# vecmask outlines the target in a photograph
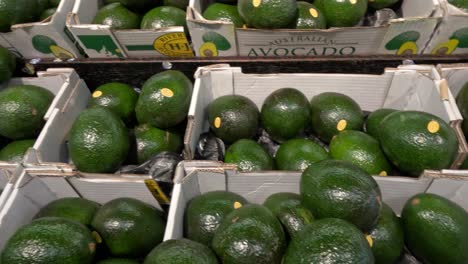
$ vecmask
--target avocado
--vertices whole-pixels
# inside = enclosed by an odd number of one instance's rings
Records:
[[[364,120],[362,111],[359,105],[351,98],[343,94],[331,92],[325,92],[313,97],[310,102],[312,129],[315,135],[323,141],[329,143],[333,136],[344,130],[362,130]]]
[[[36,21],[39,15],[42,11],[37,0],[0,0],[0,32],[9,32],[12,25],[30,22]]]
[[[226,95],[218,98],[209,103],[207,109],[209,122],[211,129],[217,137],[221,138],[225,143],[229,144],[241,139],[248,139],[254,137],[258,130],[260,113],[257,107],[249,98],[239,95]]]
[[[307,139],[292,139],[282,143],[276,153],[275,159],[277,168],[280,170],[299,171],[304,171],[308,167],[315,162],[329,158],[327,151],[322,147],[316,143],[311,140]]]
[[[10,80],[16,68],[16,59],[14,55],[7,49],[3,47],[0,46],[0,83],[2,83]]]
[[[282,193],[276,193],[271,195],[264,201],[263,205],[271,211],[280,221],[290,238],[295,238],[298,234],[304,230],[304,228],[314,220],[314,218],[311,212],[301,204],[301,198],[299,194],[291,193],[284,192]]]
[[[163,6],[171,6],[176,7],[183,10],[186,10],[189,4],[189,0],[163,0]]]
[[[278,142],[282,142],[295,137],[303,133],[310,119],[310,110],[308,106],[308,101],[305,95],[297,89],[291,88],[282,88],[273,92],[268,96],[266,98],[262,106],[261,113],[261,122],[264,128],[271,138]]]
[[[95,253],[95,249],[96,245],[91,233],[84,225],[69,219],[54,217],[48,217],[35,220],[29,224],[24,226],[17,230],[11,238],[7,241],[0,258],[0,262],[4,264],[27,264],[31,263],[44,264],[91,264]]]
[[[228,50],[232,47],[231,46],[228,40],[222,35],[213,31],[211,31],[204,34],[203,34],[202,38],[205,43],[212,43],[216,46],[216,50]]]
[[[202,57],[216,57],[220,54],[218,54],[218,50],[216,46],[213,42],[204,42],[199,49],[200,55]]]
[[[369,114],[365,122],[365,130],[367,134],[368,134],[379,141],[379,138],[380,124],[383,118],[384,118],[391,113],[392,113],[398,110],[394,110],[396,109],[381,108],[376,110]]]
[[[423,193],[411,197],[406,203],[401,214],[406,245],[413,254],[415,256],[424,263],[467,263],[468,257],[468,213],[461,207],[455,203],[445,198],[435,194]]]
[[[93,92],[92,97],[89,102],[89,107],[99,106],[107,108],[119,116],[124,122],[128,124],[134,119],[135,113],[135,109],[136,103],[138,99],[138,93],[130,86],[126,84],[117,82],[110,82],[112,83],[107,83],[100,86]]]
[[[377,222],[382,203],[382,198],[380,189],[375,180],[363,170],[349,162],[336,160],[322,160],[307,168],[302,174],[300,184],[300,191],[303,203],[312,213],[317,219],[326,218],[338,218],[349,221],[365,232],[371,230]]]
[[[239,14],[237,6],[233,5],[225,4],[216,2],[208,6],[203,13],[203,17],[208,20],[229,22],[233,23],[236,28],[241,28],[245,23],[243,19]],[[209,42],[204,38],[202,39],[206,42]]]
[[[402,254],[404,247],[404,237],[403,228],[399,219],[388,205],[382,202],[382,207],[379,218],[376,226],[371,230],[367,236],[368,241],[370,241],[371,247],[376,263],[389,264],[395,263]]]
[[[124,259],[112,258],[110,259],[105,259],[98,262],[95,264],[138,264],[141,263],[137,261],[132,259]]]
[[[156,4],[157,3],[152,0],[106,0],[104,1],[107,5],[108,4],[116,2],[120,3],[131,10],[137,13],[141,13],[150,9],[156,5]]]
[[[48,3],[50,7],[58,7],[59,3],[60,5],[61,0],[48,0]]]
[[[281,263],[281,258],[286,246],[285,239],[285,235],[280,222],[266,207],[254,204],[248,204],[228,214],[219,227],[212,240],[212,247],[223,264],[245,264],[249,263],[264,264],[277,264]]]
[[[456,97],[456,103],[461,114],[463,118],[462,129],[465,135],[468,135],[468,121],[464,121],[468,119],[468,82],[464,84],[464,85]]]
[[[156,74],[147,80],[144,84],[135,109],[138,122],[141,124],[147,123],[155,127],[162,129],[175,126],[186,119],[190,103],[192,92],[192,83],[182,72],[174,70],[168,70]]]
[[[317,7],[310,3],[303,1],[297,1],[298,9],[298,16],[296,20],[294,28],[299,29],[326,29],[327,27],[325,15]]]
[[[217,264],[218,260],[212,250],[208,247],[202,244],[187,239],[183,239],[172,240],[168,240],[162,243],[155,248],[147,255],[145,259],[144,264],[212,264]]]
[[[370,0],[368,1],[369,6],[376,10],[386,8],[392,7],[394,5],[400,1],[398,0]]]
[[[239,208],[248,203],[242,196],[228,191],[211,191],[198,196],[189,201],[185,212],[184,221],[185,237],[189,239],[203,244],[209,247],[211,246],[212,239],[219,226],[226,216],[228,214],[234,210]]]
[[[238,0],[238,10],[240,15],[244,20],[248,26],[260,29],[273,29],[286,28],[296,20],[298,14],[297,1],[295,0]]]
[[[329,218],[315,221],[304,228],[303,232],[299,233],[297,237],[291,241],[283,258],[283,264],[299,264],[322,263],[349,263],[370,264],[374,264],[374,257],[367,241],[362,233],[353,225],[341,219]]]
[[[14,141],[10,143],[1,149],[0,150],[0,160],[3,161],[11,162],[22,163],[25,155],[27,152],[29,148],[33,147],[35,140],[27,139],[26,140],[22,140]]]
[[[161,6],[153,9],[146,13],[141,21],[140,29],[158,29],[175,26],[181,26],[186,27],[186,15],[185,11],[179,8],[171,6]]]
[[[39,19],[39,21],[42,21],[52,16],[56,13],[57,9],[57,8],[53,7],[55,8],[49,8],[43,11],[40,16]]]
[[[45,123],[43,118],[47,111],[54,97],[53,93],[41,87],[32,85],[20,85],[16,86],[12,86],[0,91],[0,121],[0,134],[6,137],[14,140],[30,138],[38,135]],[[16,107],[11,107],[13,105]]]
[[[272,170],[274,167],[274,160],[262,146],[256,142],[252,140],[248,139],[240,139],[230,146],[226,151],[224,161],[225,163],[229,163],[236,164],[240,171],[251,171]]]
[[[57,46],[57,44],[55,40],[47,36],[43,35],[36,35],[32,38],[32,42],[34,49],[44,54],[51,54],[52,52],[50,47],[53,46]]]
[[[77,197],[68,197],[66,198],[62,198],[51,202],[45,206],[35,215],[35,219],[39,218],[50,217],[58,217],[67,218],[78,222],[86,226],[90,226],[92,220],[96,212],[99,208],[100,204],[83,198]]]
[[[389,160],[401,171],[407,173],[412,176],[417,176],[426,169],[430,169],[437,170],[449,168],[457,155],[458,147],[458,141],[455,132],[445,121],[434,115],[428,113],[416,111],[398,111],[390,114],[381,121],[380,136],[380,141],[382,149]]]
[[[465,12],[468,11],[468,1],[464,0],[448,0],[448,3],[457,7],[464,10]]]
[[[330,143],[329,152],[332,159],[348,161],[366,171],[368,174],[386,176],[391,174],[392,168],[389,162],[383,152],[378,141],[371,136],[363,132],[348,130],[349,131],[344,131],[334,137]]]
[[[152,157],[164,151],[179,153],[183,146],[183,140],[181,135],[174,132],[170,130],[163,130],[146,124],[136,127],[134,131],[136,138],[137,153],[138,163],[141,164],[148,160]]]
[[[131,11],[119,2],[115,2],[107,5],[99,9],[91,24],[99,24],[106,25],[115,30],[138,29],[140,26],[141,17],[137,14]]]
[[[81,112],[73,124],[69,134],[69,152],[71,159],[78,170],[85,172],[101,173],[110,172],[115,172],[127,156],[130,146],[128,131],[120,118],[108,109],[100,107],[86,109]]]
[[[118,198],[108,202],[100,207],[94,216],[91,225],[99,234],[112,255],[116,257],[140,257],[147,254],[162,241],[165,229],[166,222],[162,215],[162,213],[152,206],[136,199],[132,198]]]
[[[367,11],[368,4],[368,0],[345,0],[347,1],[339,0],[317,0],[313,2],[317,7],[317,8],[321,10],[325,16],[327,23],[328,27],[352,27],[358,24],[364,17]]]

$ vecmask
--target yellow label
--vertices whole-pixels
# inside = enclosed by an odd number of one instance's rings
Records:
[[[165,88],[161,89],[161,94],[166,97],[170,97],[169,98],[174,96],[174,92],[170,89],[168,88]]]
[[[249,27],[245,24],[243,24],[242,28],[245,29],[247,29]]]
[[[261,0],[252,0],[252,3],[254,7],[256,7],[260,6],[261,2]]]
[[[435,133],[438,132],[440,128],[440,124],[436,121],[433,120],[429,122],[427,126],[427,130],[431,133]]]
[[[215,128],[219,128],[221,125],[221,118],[220,117],[216,117],[214,121],[214,124]]]
[[[315,18],[319,17],[318,16],[318,13],[316,9],[312,8],[310,8],[309,11],[310,15]]]
[[[100,235],[96,231],[92,231],[92,233],[91,233],[93,237],[98,244],[102,243],[102,239]]]
[[[102,96],[103,93],[100,91],[95,91],[92,95],[93,98],[96,98]]]
[[[146,178],[145,183],[148,189],[159,203],[164,204],[169,204],[170,202],[170,201],[163,191],[161,189],[156,181],[152,179],[147,179]]]
[[[337,125],[337,129],[338,131],[342,131],[346,129],[347,123],[347,121],[342,119],[342,120],[339,121]]]
[[[350,0],[350,3],[354,5],[355,4],[357,3],[357,0]]]
[[[236,201],[234,204],[234,208],[237,209],[242,207],[242,204],[241,203]]]
[[[371,236],[370,235],[366,235],[366,238],[370,247],[374,246],[373,245],[373,240]]]
[[[418,205],[420,203],[420,199],[418,198],[416,198],[412,200],[411,203],[413,205]]]
[[[386,171],[381,171],[379,174],[379,176],[388,176]]]
[[[178,57],[194,57],[193,52],[185,35],[183,32],[177,32],[173,33],[168,33],[156,38],[153,44],[154,49],[160,53],[167,56]]]

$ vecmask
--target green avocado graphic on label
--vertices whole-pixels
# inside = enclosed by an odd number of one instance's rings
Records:
[[[435,55],[446,55],[451,54],[458,48],[468,48],[468,28],[461,28],[453,33],[453,34],[449,39],[449,40],[436,46],[432,51],[431,53]]]
[[[399,55],[406,55],[417,54],[418,50],[418,46],[417,46],[416,42],[420,37],[420,33],[416,31],[407,31],[396,36],[386,44],[385,48],[388,50],[397,50],[396,54]]]
[[[34,48],[38,51],[45,54],[53,54],[56,58],[63,59],[63,60],[68,59],[75,58],[74,54],[73,54],[67,50],[57,45],[57,43],[51,38],[47,36],[41,35],[37,35],[32,38],[32,43]]]

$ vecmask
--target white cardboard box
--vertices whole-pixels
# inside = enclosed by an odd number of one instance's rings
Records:
[[[34,145],[28,152],[25,157],[24,163],[36,164],[62,162],[68,162],[68,152],[64,143],[67,137],[68,132],[79,113],[86,107],[90,92],[83,80],[79,78],[78,74],[72,68],[53,68],[43,72],[38,72],[38,77],[24,78],[13,78],[8,83],[2,84],[1,89],[11,86],[23,84],[40,86],[52,92],[55,96],[44,117],[46,123],[38,136]]]
[[[55,14],[43,21],[20,24],[13,25],[10,32],[4,33],[0,33],[0,45],[11,50],[14,53],[27,59],[40,58],[56,58],[64,60],[82,57],[78,49],[69,37],[65,23],[66,18],[73,6],[76,0],[62,0],[59,5]]]
[[[73,36],[74,40],[78,43],[87,55],[91,58],[130,58],[169,57],[193,57],[193,52],[190,46],[187,38],[184,32],[184,28],[180,26],[174,27],[163,28],[159,30],[144,30],[140,29],[124,30],[112,30],[108,25],[103,25],[91,24],[97,12],[102,1],[92,0],[75,0],[75,4],[67,19],[66,23]]]
[[[204,56],[200,49],[204,43],[203,36],[211,32],[221,35],[230,43],[231,48],[226,50],[218,50],[218,56],[247,56],[251,57],[278,56],[312,56],[333,55],[337,56],[348,55],[377,54],[418,54],[422,52],[430,38],[442,15],[438,0],[404,0],[401,10],[402,18],[392,20],[389,26],[369,27],[334,28],[323,30],[302,30],[284,29],[270,30],[235,28],[232,23],[217,21],[210,21],[203,18],[202,14],[208,5],[215,1],[207,0],[191,0],[187,12],[187,23],[196,55]],[[392,48],[387,49],[387,43],[396,38],[402,43],[396,49]],[[416,43],[416,51],[404,48],[398,51],[407,41]]]
[[[448,0],[439,0],[441,3],[441,7],[443,11],[444,15],[440,23],[436,28],[433,35],[424,52],[426,54],[438,54],[442,55],[451,54],[464,54],[468,53],[468,13],[448,3]]]
[[[193,160],[196,147],[201,134],[209,131],[208,116],[206,110],[208,104],[213,100],[221,96],[229,94],[239,94],[249,98],[261,109],[264,99],[275,90],[286,87],[293,87],[303,92],[309,100],[315,95],[325,92],[339,92],[347,95],[356,100],[363,110],[372,111],[384,107],[405,110],[415,110],[424,111],[438,116],[450,124],[455,130],[459,139],[459,154],[451,168],[457,168],[465,158],[467,151],[466,141],[462,135],[460,125],[462,118],[456,107],[454,99],[444,81],[442,81],[435,67],[414,65],[402,66],[397,69],[386,69],[382,75],[349,74],[243,74],[241,68],[224,65],[214,65],[199,68],[195,75],[196,79],[188,115],[188,123],[184,141],[184,159]]]
[[[59,170],[52,167],[36,167],[38,168],[22,169],[17,171],[13,177],[16,178],[9,196],[0,211],[0,252],[5,243],[18,228],[30,222],[38,211],[44,206],[57,199],[67,197],[82,197],[102,204],[114,199],[122,197],[132,197],[152,205],[161,210],[161,207],[145,184],[149,177],[138,175],[111,175],[89,174],[74,172],[70,169],[63,168]]]
[[[11,163],[1,162],[0,160],[0,211],[3,207],[4,202],[5,203],[11,192],[13,184],[12,180],[13,176],[16,171],[21,169],[21,165],[16,163]]]
[[[261,172],[239,173],[230,166],[223,166],[217,162],[206,162],[202,165],[198,162],[184,161],[185,165],[181,164],[176,172],[175,183],[165,236],[165,240],[183,237],[183,229],[184,213],[188,202],[193,198],[206,192],[218,190],[225,190],[240,194],[252,203],[263,203],[266,198],[272,194],[280,192],[288,192],[299,193],[299,187],[301,172]],[[441,195],[457,203],[468,210],[468,177],[462,176],[453,177],[436,171],[426,171],[420,178],[394,177],[384,177],[374,176],[382,192],[383,200],[399,215],[406,201],[415,194],[428,192]]]

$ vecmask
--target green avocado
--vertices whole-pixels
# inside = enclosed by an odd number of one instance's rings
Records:
[[[99,234],[112,256],[119,257],[128,257],[132,258],[144,256],[162,241],[166,224],[161,212],[152,206],[141,201],[131,198],[118,198],[108,202],[100,207],[94,216],[91,225]]]
[[[380,9],[387,8],[392,6],[399,2],[401,0],[369,0],[369,6],[377,10]]]
[[[17,230],[11,238],[7,241],[3,250],[0,256],[0,262],[6,264],[28,264],[32,263],[41,264],[91,264],[95,253],[96,244],[90,230],[83,225],[70,219],[55,217],[48,217],[35,220],[29,224],[24,226]]]
[[[468,214],[462,207],[447,199],[436,194],[422,193],[411,197],[406,203],[401,214],[406,244],[411,253],[424,263],[467,263],[468,257]]]
[[[82,111],[73,124],[69,134],[69,153],[72,160],[77,169],[84,172],[102,173],[109,172],[115,172],[127,156],[130,146],[129,134],[124,124],[120,118],[108,109],[100,107],[86,109]]]
[[[151,0],[106,0],[104,1],[107,5],[108,4],[116,2],[120,3],[127,8],[137,13],[142,13],[149,10],[154,7],[158,2]]]
[[[67,218],[78,222],[86,226],[90,226],[93,218],[96,212],[99,208],[100,204],[83,198],[75,197],[68,197],[66,198],[62,198],[51,202],[45,206],[35,215],[35,219],[39,218],[48,217],[58,217]]]
[[[315,163],[304,171],[301,176],[300,189],[303,204],[309,209],[316,218],[338,218],[351,222],[365,232],[371,230],[377,222],[382,203],[382,198],[380,189],[375,180],[363,170],[349,162],[336,160],[324,160]]]
[[[22,140],[14,141],[10,143],[1,149],[0,150],[0,160],[3,161],[11,162],[22,163],[25,155],[27,152],[29,148],[33,147],[35,140],[27,139],[26,140]]]
[[[466,0],[448,0],[448,4],[449,3],[459,8],[464,10],[465,12],[468,11],[468,1]]]
[[[301,1],[297,1],[298,9],[298,16],[295,23],[295,29],[326,29],[327,25],[326,19],[324,13],[312,4],[307,2]]]
[[[261,145],[254,141],[249,139],[240,139],[230,146],[226,151],[224,161],[225,163],[229,163],[236,164],[240,171],[251,171],[272,170],[274,167],[274,160],[269,154]]]
[[[292,24],[296,19],[298,14],[297,1],[295,0],[263,0],[259,1],[247,0],[238,0],[238,10],[240,15],[244,20],[248,26],[260,29],[273,29],[286,28]]]
[[[324,13],[327,23],[328,27],[352,27],[358,24],[364,17],[367,11],[368,4],[368,0],[315,0],[314,5]]]
[[[182,72],[174,70],[167,70],[154,75],[145,82],[135,108],[137,119],[140,124],[147,123],[153,126],[162,129],[172,127],[182,122],[186,119],[188,110],[190,105],[193,84]]]
[[[313,222],[309,225],[291,241],[283,258],[282,264],[300,264],[323,263],[349,263],[370,264],[374,264],[374,257],[368,243],[360,230],[348,222],[340,219],[329,218],[318,220]]]
[[[225,143],[229,144],[241,139],[248,139],[253,137],[257,132],[259,125],[259,120],[260,114],[257,106],[249,98],[239,95],[226,95],[220,97],[209,103],[207,108],[209,125],[211,129],[217,137],[221,138]]]
[[[127,259],[115,258],[111,258],[109,259],[105,259],[98,262],[95,264],[138,264],[141,263],[137,261],[132,259]]]
[[[286,247],[285,234],[279,221],[270,210],[263,206],[254,204],[248,204],[228,214],[219,227],[213,238],[211,246],[223,264],[246,264],[250,263],[263,264],[277,264],[281,263],[281,257]]]
[[[365,130],[367,134],[368,134],[379,141],[379,135],[378,135],[381,128],[380,124],[382,120],[383,119],[388,115],[396,111],[398,111],[397,110],[385,108],[381,108],[370,113],[365,122]]]
[[[5,48],[0,46],[0,83],[3,83],[10,80],[16,68],[16,58],[9,50]]]
[[[183,239],[178,239],[168,240],[162,243],[152,250],[146,257],[143,264],[219,264],[216,256],[210,248],[204,245],[197,242],[182,238]]]
[[[236,28],[241,28],[245,23],[243,19],[239,13],[236,5],[232,5],[220,3],[216,2],[208,6],[203,13],[203,17],[208,20],[229,22],[233,23]],[[213,42],[215,35],[209,38],[204,36],[203,40],[205,42]],[[222,35],[223,39],[225,39]],[[222,39],[218,40],[221,41]]]
[[[48,109],[54,98],[54,94],[48,90],[39,86],[29,85],[19,85],[17,86],[11,86],[0,91],[0,134],[8,138],[16,140],[19,139],[31,138],[37,136],[45,123],[44,116]]]
[[[303,133],[310,119],[310,111],[307,98],[303,93],[296,89],[292,88],[281,88],[270,94],[265,100],[262,106],[261,113],[261,122],[264,128],[271,138],[278,142],[282,142],[295,137]]]
[[[329,154],[327,152],[324,148],[313,141],[308,139],[292,139],[282,143],[276,153],[275,159],[277,168],[280,170],[299,171],[304,171],[308,167],[315,162],[329,158]]]
[[[115,2],[107,5],[99,9],[91,24],[97,24],[108,25],[111,29],[118,30],[138,29],[140,26],[141,17],[137,14],[131,11],[119,2]]]
[[[143,163],[148,160],[152,157],[164,151],[179,153],[182,149],[183,145],[183,140],[181,135],[171,130],[165,130],[153,127],[149,125],[145,124],[146,125],[141,125],[135,128],[134,132],[136,137],[137,154],[138,162],[139,164]]]
[[[0,0],[0,32],[7,32],[11,31],[11,27],[12,25],[36,21],[40,13],[43,11],[40,6],[38,0]]]
[[[330,142],[333,136],[344,130],[362,130],[364,120],[362,111],[359,105],[351,98],[343,94],[331,92],[325,92],[313,97],[310,102],[312,131],[324,142]]]
[[[239,208],[248,203],[242,196],[228,191],[211,191],[198,196],[189,201],[184,217],[185,236],[189,239],[203,244],[207,246],[211,246],[212,239],[219,226],[226,216],[228,214],[234,210]]]
[[[142,29],[158,29],[176,26],[181,26],[186,27],[186,12],[179,8],[172,6],[161,6],[153,9],[146,13],[142,19],[140,27]]]
[[[388,159],[401,171],[407,173],[411,176],[417,176],[426,169],[430,169],[437,170],[449,168],[457,155],[458,151],[458,141],[455,132],[445,121],[434,115],[428,113],[416,111],[398,111],[390,114],[381,121],[380,140],[381,146]]]

